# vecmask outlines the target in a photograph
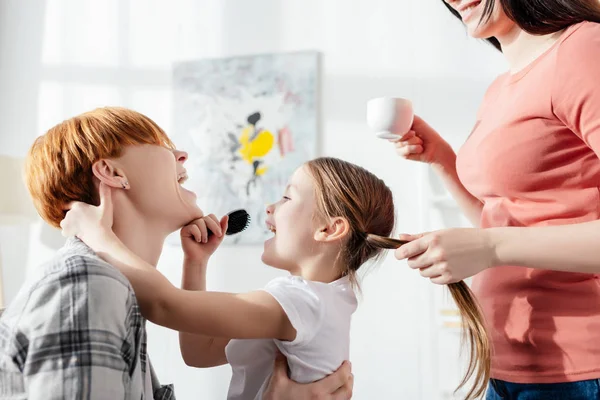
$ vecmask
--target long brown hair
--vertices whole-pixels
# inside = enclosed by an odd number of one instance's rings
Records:
[[[536,35],[543,35],[557,32],[577,23],[588,21],[600,23],[600,2],[596,0],[546,0],[542,1],[524,0],[483,0],[485,4],[480,23],[486,22],[491,17],[494,7],[495,1],[498,1],[505,14],[526,32]],[[441,0],[454,16],[461,20],[460,14],[444,0]],[[500,43],[493,37],[485,40],[501,51]]]
[[[470,356],[467,370],[462,380],[456,390],[462,388],[475,373],[475,380],[465,399],[475,399],[480,397],[484,394],[490,375],[491,353],[491,347],[485,326],[483,314],[475,297],[468,285],[464,281],[448,284],[449,290],[459,310],[461,318],[462,325],[467,328],[462,330],[462,338],[463,342],[468,344],[469,352]],[[373,235],[368,235],[367,240],[384,249],[396,249],[407,243],[406,241]]]
[[[323,217],[340,217],[345,219],[350,227],[349,238],[340,252],[346,266],[344,274],[349,276],[355,283],[355,272],[366,262],[381,255],[384,249],[396,249],[407,242],[390,238],[394,227],[395,212],[392,192],[381,179],[363,168],[351,163],[336,158],[322,157],[310,161],[306,164],[315,182],[318,214]],[[489,378],[491,353],[489,338],[486,331],[482,312],[470,288],[462,281],[448,285],[451,294],[459,310],[464,327],[462,339],[468,343],[470,360],[464,377],[456,390],[464,386],[475,375],[475,381],[468,393],[466,399],[476,399],[484,393]]]

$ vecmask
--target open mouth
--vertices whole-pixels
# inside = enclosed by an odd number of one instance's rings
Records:
[[[268,222],[265,224],[267,225],[267,229],[271,232],[275,234],[276,233],[276,229],[274,225],[273,225]]]
[[[181,185],[187,181],[188,179],[188,177],[187,172],[183,172],[179,174],[178,174],[177,178],[177,182]]]

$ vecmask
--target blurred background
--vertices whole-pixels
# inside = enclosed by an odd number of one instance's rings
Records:
[[[173,62],[229,56],[315,50],[322,53],[320,155],[340,157],[363,166],[382,177],[395,192],[399,232],[411,233],[467,224],[427,166],[401,161],[387,142],[375,139],[365,124],[365,104],[370,97],[393,96],[412,98],[416,111],[457,148],[468,137],[480,101],[488,84],[505,68],[503,59],[491,46],[468,38],[461,25],[438,0],[0,0],[0,248],[1,294],[5,305],[11,302],[28,273],[53,255],[63,242],[61,234],[45,225],[34,211],[21,181],[21,163],[34,139],[60,121],[98,106],[115,105],[130,107],[151,117],[168,132],[173,125],[171,83]],[[355,399],[401,399],[429,400],[462,398],[452,394],[461,377],[463,362],[459,356],[459,319],[445,288],[434,286],[391,256],[384,262],[363,272],[361,303],[353,321],[351,356],[355,378]],[[161,381],[175,383],[178,399],[220,399],[225,397],[231,372],[228,366],[207,370],[187,368],[180,357],[176,332],[149,325],[149,352]],[[208,287],[215,290],[244,291],[259,288],[278,274],[260,263],[261,246],[232,246],[219,250],[209,268]],[[182,251],[175,243],[166,245],[158,268],[176,284],[180,284]]]

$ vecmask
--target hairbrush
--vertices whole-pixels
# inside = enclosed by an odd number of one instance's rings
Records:
[[[229,218],[228,225],[225,235],[233,235],[241,232],[245,230],[250,224],[251,218],[247,211],[242,209],[232,211],[227,214]],[[212,235],[212,231],[208,231],[209,236]]]

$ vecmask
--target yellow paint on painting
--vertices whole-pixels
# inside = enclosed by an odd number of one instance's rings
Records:
[[[254,140],[250,140],[250,136],[254,131],[254,127],[250,125],[242,129],[241,135],[239,139],[241,146],[239,152],[243,159],[250,164],[252,163],[255,158],[263,157],[270,152],[273,147],[275,141],[274,136],[270,131],[264,130],[259,133]]]
[[[263,167],[258,167],[255,173],[256,176],[261,176],[266,172],[268,168],[263,166]]]
[[[250,136],[254,131],[254,127],[252,125],[248,125],[242,129],[241,135],[239,139],[239,141],[242,146],[246,146],[248,144]]]

